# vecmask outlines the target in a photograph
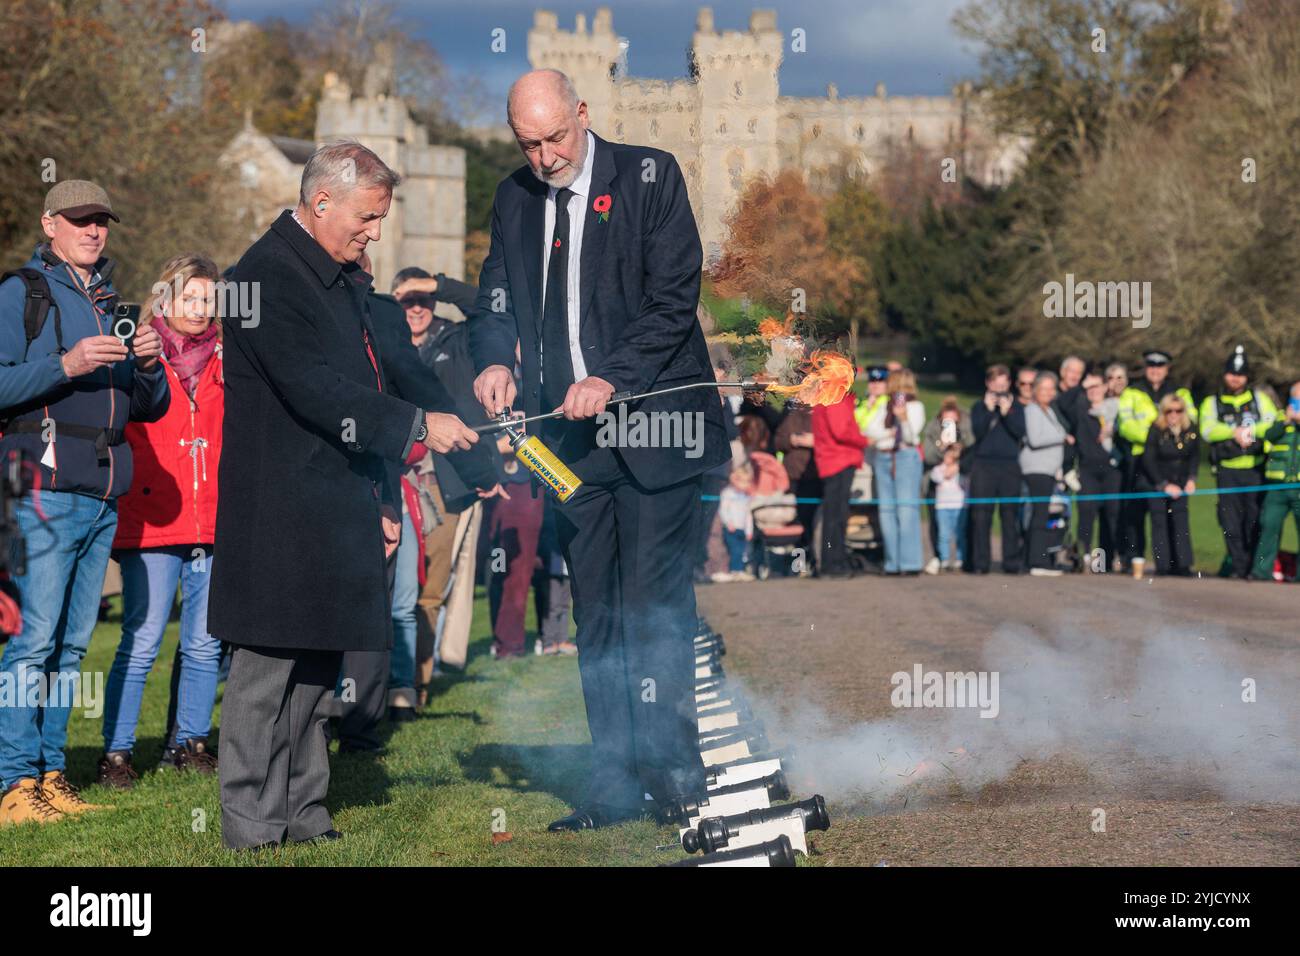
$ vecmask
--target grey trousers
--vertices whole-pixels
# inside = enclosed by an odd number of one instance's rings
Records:
[[[231,849],[310,839],[332,829],[332,820],[324,805],[330,779],[325,723],[340,667],[341,652],[239,647],[235,648],[222,706],[219,775],[221,797],[223,845]]]

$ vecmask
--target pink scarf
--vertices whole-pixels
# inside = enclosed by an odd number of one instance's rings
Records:
[[[202,333],[192,336],[176,332],[162,320],[153,324],[162,341],[163,353],[180,380],[188,395],[193,399],[199,378],[214,354],[217,342],[217,328],[215,323]]]

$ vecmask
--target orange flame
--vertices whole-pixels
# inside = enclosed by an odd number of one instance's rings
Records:
[[[855,372],[852,362],[844,356],[832,351],[818,350],[813,352],[806,366],[806,376],[800,384],[792,385],[767,384],[768,392],[794,396],[797,401],[810,405],[833,405],[842,400],[852,386]]]
[[[758,329],[760,337],[765,341],[769,341],[777,337],[798,338],[793,333],[794,315],[790,314],[784,323],[780,322],[769,315],[759,323]]]

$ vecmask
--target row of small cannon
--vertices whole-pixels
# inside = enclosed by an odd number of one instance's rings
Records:
[[[824,799],[820,794],[799,802],[779,803],[790,798],[783,757],[769,745],[762,722],[756,719],[740,691],[727,681],[721,660],[726,654],[725,641],[701,616],[695,640],[695,695],[700,751],[707,772],[705,798],[663,808],[661,820],[678,825],[681,847],[695,856],[668,866],[795,866],[796,852],[807,853],[806,833],[830,828]]]

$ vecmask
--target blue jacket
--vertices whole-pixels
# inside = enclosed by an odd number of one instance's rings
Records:
[[[63,351],[69,351],[81,338],[110,333],[112,310],[117,297],[111,283],[112,261],[100,259],[88,289],[70,266],[53,258],[42,243],[25,266],[43,271],[55,302],[40,333],[27,350],[23,318],[27,288],[18,277],[0,283],[0,414],[7,426],[0,443],[0,456],[18,448],[35,463],[49,452],[41,433],[13,433],[11,421],[54,419],[54,467],[41,464],[41,488],[113,499],[126,492],[131,484],[133,468],[131,448],[120,438],[128,421],[153,422],[168,410],[169,390],[161,362],[149,373],[138,369],[132,357],[72,381],[64,374],[56,331],[54,308],[59,311]],[[61,424],[108,430],[120,444],[111,444],[103,461],[91,439],[58,433]]]

